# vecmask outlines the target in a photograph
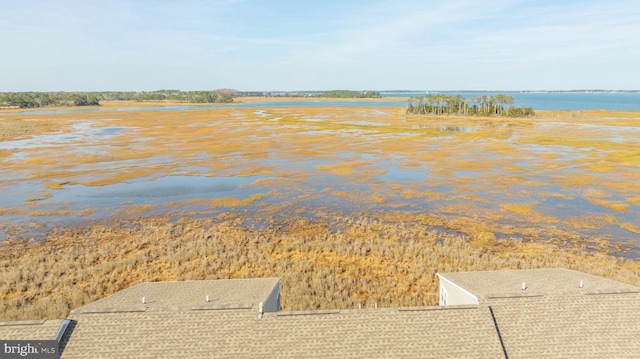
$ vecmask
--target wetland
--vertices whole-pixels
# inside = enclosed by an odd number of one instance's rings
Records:
[[[364,305],[421,305],[438,303],[435,272],[508,268],[567,267],[640,285],[640,112],[595,110],[575,111],[538,111],[530,118],[409,115],[402,106],[377,98],[364,106],[348,101],[317,101],[311,106],[290,106],[278,100],[261,105],[251,102],[225,106],[175,106],[108,103],[98,109],[30,111],[8,110],[0,113],[0,229],[1,303],[6,319],[60,317],[70,309],[142,281],[282,276],[284,309],[351,308]]]

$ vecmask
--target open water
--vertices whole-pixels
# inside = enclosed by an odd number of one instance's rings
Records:
[[[523,107],[531,107],[535,110],[589,110],[600,109],[607,110],[640,111],[640,92],[538,92],[439,92],[452,96],[459,94],[466,98],[472,98],[480,96],[494,96],[501,93],[514,97],[514,106]],[[386,98],[427,96],[430,93],[422,92],[412,92],[410,93],[383,93],[381,96]]]
[[[640,92],[593,93],[583,92],[559,92],[537,93],[515,92],[502,92],[514,98],[514,106],[523,107],[531,107],[535,110],[591,110],[600,109],[605,110],[640,111]],[[325,106],[348,107],[406,106],[408,97],[427,96],[428,92],[413,92],[409,93],[381,93],[382,97],[389,101],[335,101],[328,99],[311,99],[307,101],[276,101],[266,102],[199,105],[117,108],[118,111],[147,111],[170,110],[186,110],[192,108],[244,108]],[[22,112],[26,114],[50,114],[113,111],[113,108],[98,109],[92,108],[90,109],[56,110],[37,110]],[[471,98],[481,96],[495,96],[500,92],[440,92],[449,95],[461,94],[464,98]]]

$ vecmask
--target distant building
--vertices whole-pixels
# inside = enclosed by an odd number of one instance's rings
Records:
[[[0,323],[0,339],[52,339],[56,335],[61,344],[62,358],[365,358],[393,357],[418,358],[640,358],[640,288],[566,269],[528,270],[452,273],[440,273],[440,307],[381,308],[283,312],[279,311],[279,278],[143,283],[72,311],[67,320]]]

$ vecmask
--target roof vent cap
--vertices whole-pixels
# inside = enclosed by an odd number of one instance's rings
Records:
[[[524,282],[522,282],[522,287],[521,288],[522,290],[526,290],[527,288],[526,283]]]

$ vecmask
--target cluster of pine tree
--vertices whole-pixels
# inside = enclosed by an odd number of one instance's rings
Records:
[[[451,96],[443,94],[431,94],[425,97],[409,98],[406,113],[411,114],[450,115],[491,116],[525,117],[531,116],[535,114],[531,107],[513,107],[513,97],[499,93],[495,96],[481,96],[466,98],[461,95]]]

